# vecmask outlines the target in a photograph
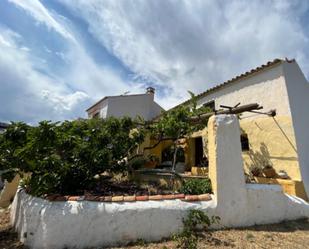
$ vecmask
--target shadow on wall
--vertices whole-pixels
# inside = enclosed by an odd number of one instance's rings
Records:
[[[296,148],[286,133],[275,118],[274,116],[273,119],[277,126],[280,130],[283,135],[287,141],[291,146],[296,153],[297,153],[297,149]]]
[[[297,157],[288,157],[272,156],[270,153],[268,148],[266,144],[262,142],[260,145],[259,151],[253,151],[251,150],[247,152],[248,155],[252,162],[252,166],[261,168],[262,167],[269,165],[273,165],[272,164],[271,160],[274,159],[278,160],[297,161]]]

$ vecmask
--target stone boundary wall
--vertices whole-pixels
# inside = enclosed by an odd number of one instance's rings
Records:
[[[281,221],[309,217],[309,204],[300,198],[282,193],[282,189],[279,185],[249,184],[245,183],[242,161],[240,141],[240,131],[238,119],[235,115],[218,115],[210,119],[208,125],[209,155],[210,163],[209,170],[214,194],[209,201],[184,201],[180,199],[155,201],[151,200],[130,202],[102,202],[82,200],[77,199],[73,201],[50,201],[28,195],[22,190],[17,191],[11,210],[12,222],[22,241],[31,248],[45,249],[52,248],[58,249],[67,248],[74,248],[97,247],[117,245],[121,245],[140,239],[147,241],[156,241],[170,236],[182,228],[182,220],[187,214],[190,209],[198,209],[204,211],[209,215],[216,215],[221,218],[219,227],[241,227],[259,224],[275,223]]]
[[[190,209],[197,209],[206,210],[215,205],[214,200],[206,201],[197,201],[193,202],[178,200],[145,201],[127,202],[112,202],[76,201],[50,201],[40,198],[30,196],[20,189],[17,193],[12,206],[12,221],[22,241],[31,248],[60,248],[75,248],[98,247],[116,245],[122,245],[138,239],[143,239],[147,241],[156,241],[169,236],[179,231],[182,227],[182,219]]]

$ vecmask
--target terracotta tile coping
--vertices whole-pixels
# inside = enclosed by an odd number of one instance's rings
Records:
[[[134,196],[136,195],[130,196],[96,196],[92,195],[78,196],[72,196],[50,195],[45,198],[50,201],[81,201],[86,200],[84,201],[106,202],[124,202],[147,201],[152,201],[173,200],[178,199],[184,201],[190,202],[199,201],[208,201],[212,199],[210,195],[210,194],[193,195],[177,194],[169,194],[167,195],[150,195]]]

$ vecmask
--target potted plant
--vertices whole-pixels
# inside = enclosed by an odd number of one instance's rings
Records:
[[[250,173],[253,175],[251,176],[257,177],[262,176],[262,171],[260,167],[254,166],[250,168]]]
[[[274,178],[276,176],[276,172],[274,168],[270,165],[265,165],[267,166],[263,167],[262,172],[264,177],[269,178]]]

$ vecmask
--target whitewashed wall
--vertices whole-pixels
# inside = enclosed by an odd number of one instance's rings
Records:
[[[163,109],[163,108],[158,105],[154,100],[154,94],[150,93],[148,94],[125,95],[121,96],[112,96],[108,97],[100,103],[95,106],[89,110],[89,118],[93,117],[95,113],[99,112],[101,118],[105,118],[113,116],[114,117],[122,117],[127,116],[132,118],[136,118],[137,116],[141,116],[146,120],[150,120],[155,117],[159,115]]]
[[[118,117],[128,116],[134,118],[139,115],[143,117],[144,119],[148,120],[151,118],[150,115],[150,111],[152,108],[153,100],[153,96],[150,94],[144,94],[140,95],[131,95],[116,97],[110,97],[109,100],[107,113],[107,117],[111,116]]]
[[[309,197],[309,84],[306,79],[296,62],[289,63],[285,62],[283,66],[284,70],[285,80],[288,91],[289,100],[292,116],[292,120],[296,139],[296,143],[299,162],[302,178],[305,188],[307,194]]]
[[[309,217],[309,204],[299,198],[284,194],[280,186],[270,185],[246,185],[244,181],[239,138],[239,122],[235,115],[219,116],[211,118],[208,125],[209,133],[210,164],[211,178],[214,190],[213,200],[204,202],[186,202],[179,200],[151,201],[128,203],[106,203],[82,201],[78,202],[53,202],[29,196],[22,191],[18,191],[12,206],[11,220],[23,242],[31,248],[60,248],[80,248],[106,246],[126,243],[140,239],[148,241],[155,241],[170,235],[182,228],[182,219],[190,209],[202,209],[210,215],[219,215],[221,219],[220,226],[227,227],[249,226],[256,224],[264,224],[305,217]],[[225,157],[229,155],[230,161]]]
[[[108,102],[108,99],[106,99],[102,101],[93,107],[88,110],[88,117],[91,118],[97,113],[99,113],[99,117],[104,118],[106,118]]]
[[[257,103],[264,107],[264,110],[268,111],[271,109],[276,109],[278,115],[286,115],[290,116],[290,110],[286,87],[285,84],[282,65],[280,64],[242,79],[238,80],[238,81],[227,85],[217,90],[198,100],[198,105],[201,105],[215,99],[216,109],[220,109],[219,105],[224,105],[233,106],[240,102],[242,104]],[[243,117],[250,116],[255,117],[257,114],[247,114],[249,113],[243,115]]]

